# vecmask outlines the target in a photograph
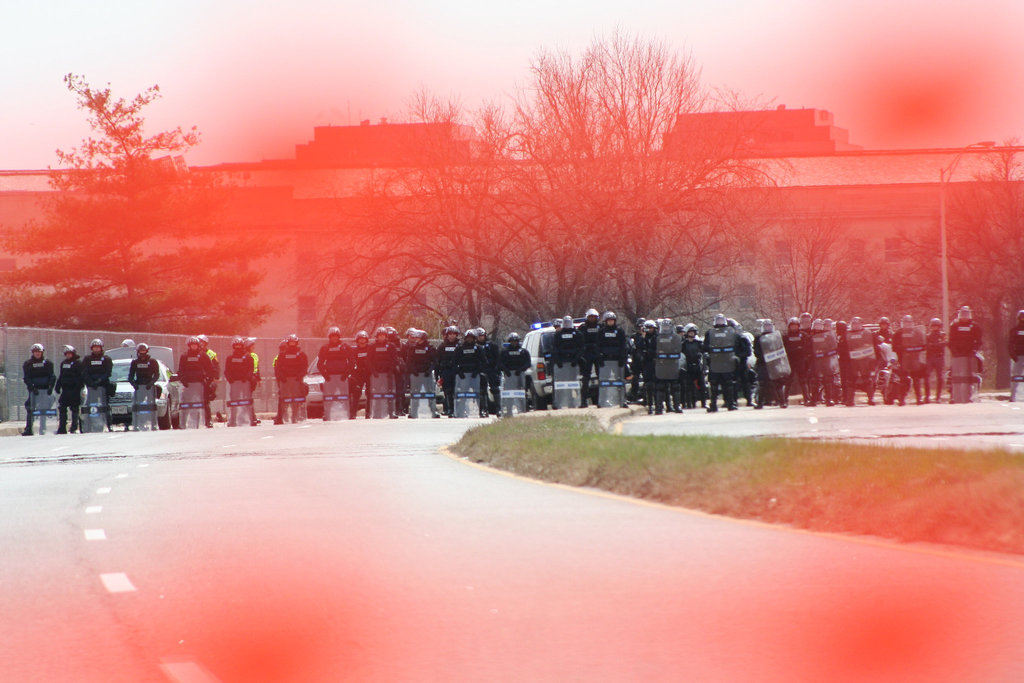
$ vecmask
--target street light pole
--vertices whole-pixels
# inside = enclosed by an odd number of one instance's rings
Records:
[[[942,313],[943,329],[948,330],[950,322],[949,311],[948,251],[946,217],[946,199],[947,187],[954,172],[964,153],[972,149],[993,147],[996,143],[992,141],[981,141],[966,146],[960,150],[949,165],[940,169],[940,202],[939,206],[940,232],[941,283],[942,295]]]

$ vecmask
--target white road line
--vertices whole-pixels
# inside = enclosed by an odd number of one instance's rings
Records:
[[[137,467],[141,469],[141,468],[145,468],[149,467],[149,464],[147,463],[142,463],[144,464],[139,464]]]
[[[271,436],[267,435],[269,436],[265,436],[261,437],[261,439],[265,440],[267,439],[271,439],[275,437]]]
[[[104,495],[109,494],[112,490],[112,488],[108,487],[103,487],[98,489],[97,488],[96,493],[99,495]]]
[[[84,532],[85,539],[89,541],[107,540],[104,529],[85,529]]]
[[[300,425],[299,429],[306,429],[311,428],[312,425],[308,424],[307,424]]]
[[[809,417],[808,420],[811,424],[815,424],[818,422],[818,418],[811,416],[813,417]]]
[[[85,508],[85,514],[98,514],[102,512],[102,506],[89,506]]]
[[[115,479],[124,479],[129,477],[130,475],[126,473],[121,473],[117,475],[116,474]]]
[[[52,449],[52,452],[57,452],[68,449],[70,447],[66,446],[61,446],[56,448]]]
[[[101,580],[107,590],[112,593],[129,592],[137,591],[137,589],[131,582],[125,573],[107,573],[99,575]]]
[[[160,666],[166,676],[175,683],[219,683],[219,680],[199,664],[191,661],[164,661]]]
[[[238,444],[229,444],[225,445],[222,445],[222,448],[231,448],[236,446]]]

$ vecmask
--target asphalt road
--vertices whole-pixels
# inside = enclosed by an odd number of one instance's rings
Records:
[[[843,681],[1024,681],[1024,559],[817,535],[706,516],[521,480],[468,465],[437,451],[478,421],[361,421],[156,433],[14,438],[0,440],[0,605],[0,679],[7,681],[412,681]]]

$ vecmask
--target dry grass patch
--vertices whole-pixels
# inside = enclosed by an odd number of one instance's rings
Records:
[[[592,416],[574,416],[526,420],[507,420],[468,431],[453,450],[471,460],[540,480],[589,487],[724,515],[782,523],[815,530],[876,535],[903,541],[921,541],[1024,554],[1024,459],[1007,452],[881,447],[787,439],[741,439],[693,436],[657,436],[629,437],[606,434]]]

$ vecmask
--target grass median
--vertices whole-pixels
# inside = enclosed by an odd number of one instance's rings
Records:
[[[452,450],[470,460],[540,480],[602,490],[712,513],[822,531],[875,535],[907,542],[923,541],[1024,555],[1024,458],[1004,451],[965,451],[949,449],[895,448],[790,439],[762,439],[692,436],[623,436],[606,433],[595,418],[586,415],[505,420],[468,431]]]

